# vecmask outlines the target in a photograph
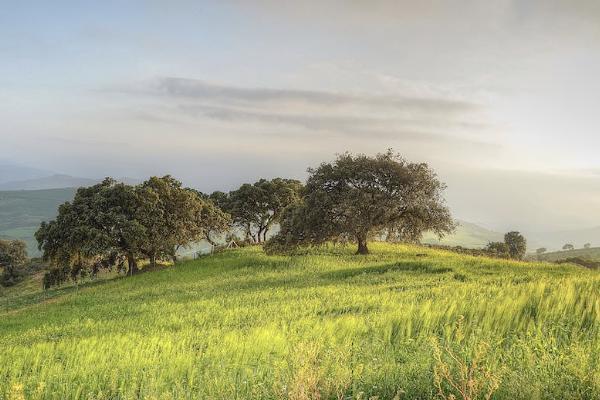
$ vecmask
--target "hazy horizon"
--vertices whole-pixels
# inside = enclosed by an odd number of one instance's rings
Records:
[[[592,1],[478,1],[412,3],[407,1],[343,2],[310,2],[284,6],[272,1],[233,3],[155,2],[101,3],[23,3],[6,5],[0,15],[0,161],[88,178],[108,176],[141,178],[168,173],[203,191],[232,189],[241,183],[277,176],[304,179],[307,168],[347,151],[371,154],[393,148],[408,160],[428,162],[448,186],[446,197],[455,217],[497,230],[552,231],[600,226],[600,116],[597,111],[600,95],[600,3]]]

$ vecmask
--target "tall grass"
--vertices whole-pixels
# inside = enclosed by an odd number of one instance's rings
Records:
[[[291,257],[268,257],[258,248],[241,249],[184,263],[166,270],[123,279],[105,281],[74,291],[64,290],[45,298],[35,295],[10,301],[0,311],[0,399],[172,399],[315,399],[370,398],[431,399],[441,394],[459,396],[450,379],[461,379],[460,366],[478,362],[484,379],[498,380],[492,399],[600,398],[600,273],[568,265],[537,264],[463,256],[419,247],[376,244],[372,256],[353,256],[351,250],[334,247]],[[461,362],[442,357],[448,353]]]

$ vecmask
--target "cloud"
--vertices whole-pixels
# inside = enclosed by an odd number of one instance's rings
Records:
[[[382,107],[407,111],[457,113],[469,112],[477,109],[478,105],[466,101],[453,99],[366,95],[358,95],[320,91],[284,89],[256,88],[246,88],[212,84],[193,79],[167,77],[158,79],[151,85],[151,91],[168,97],[210,101],[217,101],[254,104],[303,104],[317,106],[357,106]]]
[[[133,86],[117,90],[122,93],[144,96],[156,102],[152,109],[146,109],[142,113],[167,121],[183,121],[192,124],[202,121],[212,121],[220,124],[225,131],[229,126],[255,133],[275,128],[283,138],[288,133],[297,137],[299,128],[309,137],[316,134],[333,138],[369,138],[383,141],[433,143],[448,143],[452,146],[491,146],[490,137],[481,137],[490,127],[480,121],[481,105],[450,97],[440,96],[425,97],[363,93],[348,93],[311,90],[252,88],[214,84],[199,80],[184,78],[162,77]]]

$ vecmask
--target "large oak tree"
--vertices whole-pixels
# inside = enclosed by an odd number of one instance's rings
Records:
[[[442,196],[445,186],[440,182],[432,169],[425,163],[410,163],[389,151],[372,157],[362,155],[342,154],[332,163],[323,163],[317,168],[309,170],[309,177],[303,193],[302,201],[287,209],[282,219],[280,232],[269,245],[268,249],[274,250],[301,245],[314,245],[340,238],[353,240],[358,244],[358,254],[368,254],[368,238],[384,235],[394,239],[414,242],[419,240],[425,231],[432,231],[441,236],[454,230],[454,223]]]

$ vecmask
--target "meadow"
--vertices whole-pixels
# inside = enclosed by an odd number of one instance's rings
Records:
[[[370,256],[353,256],[353,248],[330,247],[292,256],[266,256],[259,247],[232,250],[132,277],[99,280],[75,287],[65,287],[42,293],[29,281],[5,294],[0,305],[0,399],[381,399],[468,398],[519,399],[600,399],[600,273],[575,266],[519,262],[461,255],[415,246],[374,243]]]

